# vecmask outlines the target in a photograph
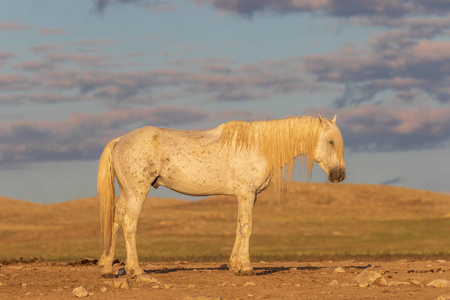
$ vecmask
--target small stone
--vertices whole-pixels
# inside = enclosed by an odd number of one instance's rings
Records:
[[[374,271],[370,271],[364,270],[364,271],[357,275],[354,279],[354,280],[358,285],[360,287],[366,287],[372,284],[379,279],[382,278],[382,275]],[[384,281],[382,280],[377,284],[387,284],[386,280],[383,277]]]
[[[261,260],[259,263],[263,265],[266,265],[268,263],[265,261]]]
[[[411,280],[410,283],[411,285],[418,286],[422,286],[425,285],[421,282],[417,280]]]
[[[341,267],[339,267],[335,269],[334,272],[335,273],[345,273],[346,271]]]
[[[137,282],[156,283],[160,283],[158,282],[160,281],[155,278],[145,274],[144,275],[140,275],[136,277]]]
[[[154,289],[158,289],[161,287],[159,285],[155,285],[151,287]]]
[[[294,267],[292,268],[290,268],[289,271],[292,272],[297,272],[298,269]]]
[[[119,270],[118,268],[117,275],[119,276],[123,276],[127,274],[126,269],[124,268],[120,268]]]
[[[410,283],[408,282],[392,281],[391,280],[388,284],[388,286],[397,286],[406,285],[410,285]]]
[[[254,282],[251,281],[244,283],[243,287],[244,286],[253,286],[256,284]]]
[[[26,288],[28,285],[25,283],[24,282],[21,286],[24,288]]]
[[[83,286],[79,286],[81,287],[74,288],[72,292],[75,297],[87,297],[89,294],[85,289]]]
[[[248,294],[247,296],[250,298],[254,297],[253,296],[253,294]]]
[[[104,293],[108,291],[109,290],[105,287],[103,287],[99,290],[103,293]]]
[[[195,285],[191,284],[190,284],[186,287],[191,288],[195,288]]]
[[[450,287],[450,281],[441,279],[437,279],[427,284],[427,286],[438,287]]]
[[[173,286],[170,284],[165,284],[163,285],[165,289],[169,289]]]
[[[113,281],[113,287],[117,288],[128,289],[129,289],[129,284],[128,279],[124,278],[118,278]]]
[[[381,277],[377,279],[372,283],[372,285],[381,286],[387,286],[387,282],[385,278],[383,277]]]
[[[338,285],[338,281],[336,280],[332,280],[329,284],[329,286],[331,286]]]

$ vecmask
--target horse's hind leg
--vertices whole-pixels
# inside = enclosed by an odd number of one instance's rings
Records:
[[[142,209],[143,204],[145,200],[146,194],[141,194],[140,196],[132,195],[127,195],[127,201],[126,212],[123,218],[122,223],[123,230],[125,238],[127,255],[126,268],[127,273],[135,275],[140,275],[145,272],[140,268],[138,258],[136,247],[136,234],[138,219]]]
[[[107,256],[104,252],[99,262],[99,266],[102,267],[101,273],[103,277],[111,277],[113,272],[112,268],[112,264],[114,259],[115,248],[118,231],[120,228],[122,221],[126,208],[126,200],[124,197],[120,196],[115,206],[114,222],[113,225],[112,232],[111,245]]]

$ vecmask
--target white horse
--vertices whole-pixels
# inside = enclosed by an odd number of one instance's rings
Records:
[[[103,252],[99,263],[102,275],[106,277],[112,276],[112,266],[118,229],[122,226],[125,237],[127,254],[126,271],[130,274],[139,275],[145,273],[139,265],[136,247],[135,235],[139,216],[145,199],[151,187],[165,186],[175,191],[189,195],[236,195],[238,203],[238,212],[236,238],[230,259],[230,268],[237,275],[252,275],[253,271],[249,256],[249,239],[252,232],[252,212],[257,194],[266,188],[273,177],[278,179],[291,178],[294,159],[303,154],[310,175],[314,160],[327,173],[330,181],[339,182],[345,179],[344,147],[341,134],[336,124],[336,115],[333,120],[323,119],[319,115],[318,119],[306,116],[285,118],[277,120],[248,122],[234,121],[222,124],[213,129],[201,131],[184,131],[149,126],[141,128],[113,140],[106,145],[99,162],[97,188],[100,210]],[[115,190],[114,186],[116,176],[119,185],[120,197],[114,205]]]

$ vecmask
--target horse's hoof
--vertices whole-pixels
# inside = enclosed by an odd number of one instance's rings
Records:
[[[254,275],[254,272],[252,267],[251,269],[247,269],[235,270],[234,273],[235,275],[240,276],[250,276]]]
[[[254,274],[254,273],[253,269],[249,270],[242,270],[241,273],[242,276],[253,276]]]

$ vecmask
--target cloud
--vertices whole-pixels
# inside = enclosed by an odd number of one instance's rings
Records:
[[[9,60],[14,57],[14,54],[13,54],[9,52],[4,52],[0,51],[0,66],[4,64]]]
[[[179,9],[179,7],[178,5],[170,4],[154,3],[148,5],[148,8],[150,11],[157,12],[174,11]]]
[[[185,99],[193,97],[215,102],[260,100],[282,94],[310,92],[318,88],[320,84],[308,81],[301,76],[302,58],[293,58],[277,61],[261,61],[256,63],[239,65],[234,61],[222,58],[209,58],[193,60],[178,60],[168,63],[157,69],[122,71],[122,67],[128,64],[130,60],[137,59],[132,55],[128,56],[119,54],[120,58],[112,55],[98,54],[94,51],[78,53],[67,52],[65,45],[34,45],[30,50],[40,55],[40,59],[18,62],[13,66],[17,73],[0,75],[0,85],[5,87],[0,95],[4,103],[13,104],[12,99],[18,99],[18,95],[23,96],[23,100],[17,101],[17,105],[27,102],[41,103],[52,102],[61,95],[61,101],[83,100],[100,101],[106,100],[112,105],[125,102],[129,104],[155,103],[165,99]],[[48,101],[42,97],[35,97],[35,95],[50,95],[50,90],[55,94]],[[99,48],[108,45],[114,41],[99,41]],[[84,43],[79,42],[79,46],[84,48]],[[73,97],[64,97],[70,93]]]
[[[349,105],[356,105],[373,100],[375,96],[384,91],[395,91],[400,99],[404,91],[415,89],[420,91],[442,104],[448,103],[450,99],[450,91],[448,87],[450,82],[449,70],[450,60],[450,42],[439,40],[420,40],[402,44],[398,38],[395,42],[390,42],[392,46],[381,45],[386,41],[381,38],[373,45],[371,50],[357,50],[349,47],[335,53],[319,55],[312,55],[305,58],[305,70],[316,77],[318,81],[346,85],[345,93],[335,101],[336,107],[343,107]]]
[[[204,111],[193,109],[169,106],[148,108],[134,108],[126,110],[111,110],[101,114],[74,113],[67,120],[59,121],[38,121],[26,120],[9,123],[0,123],[0,165],[13,164],[34,161],[45,161],[85,159],[94,159],[98,158],[104,146],[108,140],[121,135],[133,129],[147,125],[162,126],[175,126],[181,124],[186,124],[205,120],[208,116]]]
[[[383,185],[392,185],[396,184],[402,180],[402,178],[401,177],[398,177],[384,181],[379,184]]]
[[[401,18],[409,15],[424,14],[443,15],[450,11],[450,4],[445,1],[434,0],[430,1],[426,0],[376,0],[370,1],[348,0],[248,0],[244,1],[236,0],[190,0],[198,5],[210,5],[222,12],[236,14],[246,16],[251,16],[260,13],[287,14],[298,13],[318,13],[341,18],[346,18],[362,16],[370,18],[378,17],[389,18]]]
[[[159,7],[159,9],[164,10],[171,10],[178,9],[169,3],[161,4],[161,1],[149,0],[94,0],[94,4],[95,8],[98,12],[103,12],[106,7],[107,6],[115,4],[141,4],[145,5],[150,6],[149,9],[152,10],[152,7]]]
[[[30,28],[31,27],[22,24],[11,22],[13,23],[0,23],[0,31],[16,31],[29,30]]]
[[[39,30],[39,34],[40,33],[44,35],[63,35],[69,33],[66,31],[61,29],[51,28],[46,28]]]
[[[341,130],[346,148],[356,152],[397,151],[402,151],[426,149],[434,149],[438,147],[442,147],[450,144],[450,107],[432,108],[425,107],[409,108],[395,108],[385,105],[361,105],[363,106],[344,108],[334,110],[326,108],[311,108],[307,110],[308,114],[315,115],[319,113],[324,116],[331,117],[337,113],[337,124]]]

